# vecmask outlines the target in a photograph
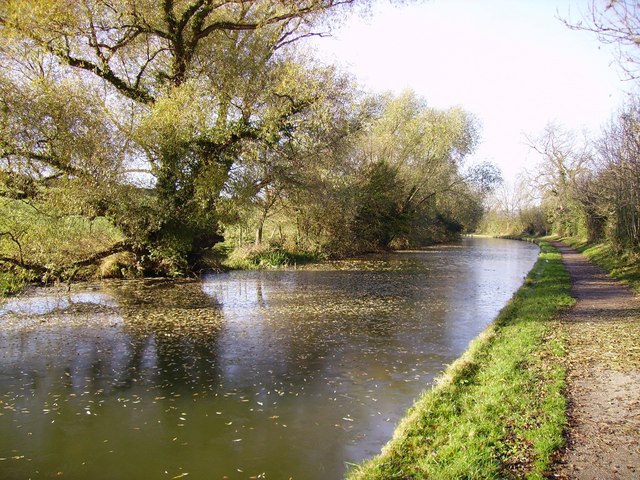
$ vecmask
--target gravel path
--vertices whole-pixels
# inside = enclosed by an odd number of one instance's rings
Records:
[[[640,479],[640,300],[621,284],[607,276],[605,271],[589,262],[585,257],[560,242],[554,244],[562,254],[563,261],[572,278],[572,294],[578,301],[562,318],[561,330],[567,339],[567,358],[569,413],[568,443],[556,466],[555,479]]]

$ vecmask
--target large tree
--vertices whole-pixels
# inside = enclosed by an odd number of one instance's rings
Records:
[[[477,125],[473,117],[459,108],[440,110],[429,107],[424,100],[408,90],[397,97],[390,94],[362,98],[352,110],[360,112],[354,119],[354,126],[347,147],[334,152],[341,164],[327,168],[328,155],[320,170],[311,171],[317,188],[297,192],[298,210],[295,217],[305,219],[301,235],[316,239],[326,250],[340,254],[393,247],[422,245],[455,237],[464,228],[473,226],[469,221],[481,214],[478,209],[482,195],[500,179],[494,166],[484,164],[469,169],[464,160],[473,150],[478,138]]]
[[[551,122],[538,137],[528,141],[530,147],[541,156],[541,162],[537,169],[534,181],[540,193],[542,204],[548,221],[554,232],[563,235],[579,235],[585,232],[587,222],[584,213],[584,200],[581,187],[589,176],[589,165],[592,159],[592,153],[589,143],[578,138],[575,133]]]
[[[475,149],[479,138],[477,121],[472,115],[458,107],[442,110],[429,107],[424,100],[411,91],[407,91],[396,97],[385,97],[380,100],[380,116],[365,133],[359,145],[359,155],[364,166],[370,174],[365,183],[362,194],[371,198],[361,202],[362,207],[357,218],[357,223],[369,224],[368,231],[377,238],[378,245],[386,247],[394,241],[400,244],[420,244],[434,240],[434,227],[442,226],[446,230],[455,230],[464,228],[446,214],[456,202],[472,203],[476,200],[471,191],[475,188],[478,193],[484,189],[491,189],[500,179],[499,171],[491,165],[486,164],[467,169],[464,160]],[[375,233],[371,230],[373,224],[378,226]],[[371,208],[370,203],[377,203],[377,208]]]
[[[305,113],[323,98],[318,89],[305,88],[299,65],[282,53],[283,47],[314,33],[313,27],[338,9],[353,4],[356,0],[80,0],[8,0],[0,5],[1,50],[0,103],[0,165],[2,169],[2,195],[20,198],[48,195],[52,188],[74,199],[57,203],[85,214],[108,216],[126,236],[117,248],[133,250],[149,269],[184,270],[203,250],[219,240],[216,204],[231,175],[259,144],[264,151],[280,148]]]

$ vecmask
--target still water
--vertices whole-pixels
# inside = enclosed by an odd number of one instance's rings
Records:
[[[467,238],[459,243],[417,252],[404,252],[288,270],[213,274],[198,281],[114,281],[72,287],[71,291],[44,288],[0,304],[0,478],[137,479],[249,479],[340,479],[349,466],[377,453],[392,434],[394,427],[412,402],[496,315],[520,285],[537,258],[537,246],[509,240]]]

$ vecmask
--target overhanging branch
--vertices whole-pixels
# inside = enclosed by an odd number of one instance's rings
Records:
[[[142,88],[131,86],[115,74],[107,64],[100,66],[88,60],[74,57],[69,53],[56,48],[48,44],[46,47],[48,51],[62,60],[70,66],[93,73],[112,85],[121,93],[132,100],[146,104],[154,104],[155,98]]]
[[[43,275],[48,273],[57,275],[61,272],[73,270],[95,264],[100,260],[117,253],[133,250],[131,245],[126,242],[118,242],[109,249],[96,253],[76,262],[58,267],[50,267],[34,263],[25,262],[25,261],[6,256],[0,256],[0,261],[35,273],[39,275]]]
[[[96,263],[96,262],[114,254],[132,250],[132,246],[127,242],[118,242],[109,249],[104,251],[98,252],[82,260],[73,263],[67,268],[79,268],[91,265]]]

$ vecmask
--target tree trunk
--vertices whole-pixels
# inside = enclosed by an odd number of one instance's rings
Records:
[[[263,235],[263,222],[261,221],[258,226],[256,230],[255,245],[259,245],[262,243]]]

